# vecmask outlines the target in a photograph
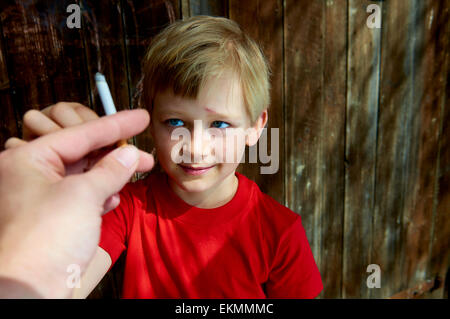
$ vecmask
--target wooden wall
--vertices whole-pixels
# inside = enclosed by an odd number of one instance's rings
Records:
[[[30,109],[41,109],[58,101],[78,101],[102,114],[93,83],[93,75],[98,70],[106,74],[119,110],[137,107],[141,74],[140,63],[151,38],[166,25],[176,19],[202,14],[228,17],[237,21],[263,48],[272,66],[272,102],[269,112],[269,127],[280,128],[280,169],[275,175],[260,175],[257,165],[244,164],[239,170],[259,184],[262,190],[300,214],[325,284],[321,298],[375,298],[398,297],[441,298],[449,295],[444,283],[449,268],[450,200],[449,19],[450,2],[443,0],[368,1],[364,0],[109,0],[5,0],[0,5],[0,141],[2,145],[9,136],[20,136],[23,114]],[[123,265],[123,256],[89,298],[119,298]],[[77,2],[82,8],[82,28],[69,29],[66,25],[67,5]],[[371,29],[366,25],[368,4],[376,4],[381,8],[382,25],[380,29]],[[367,288],[368,264],[381,266],[381,288]],[[145,133],[135,138],[135,145],[147,150],[152,146],[149,134]]]

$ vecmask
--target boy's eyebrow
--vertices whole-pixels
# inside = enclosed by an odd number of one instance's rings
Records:
[[[234,115],[225,114],[217,112],[211,109],[206,107],[205,110],[213,114],[222,118],[226,118],[232,120],[234,119],[235,120],[239,119],[240,117]],[[165,110],[165,113],[168,114],[178,115],[182,116],[185,115],[184,113],[174,109],[168,108],[170,109]]]
[[[210,109],[206,107],[205,109],[209,112],[214,113],[212,114],[217,114],[217,112],[214,112],[216,111]]]
[[[236,120],[241,118],[235,114],[228,114],[220,113],[206,107],[205,110],[209,111],[208,112],[218,116],[219,117],[223,118],[227,118],[231,120]]]

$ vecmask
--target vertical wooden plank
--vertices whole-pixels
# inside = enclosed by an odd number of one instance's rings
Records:
[[[321,261],[321,274],[325,284],[323,297],[332,298],[341,298],[343,250],[343,237],[345,174],[344,158],[345,154],[346,91],[347,59],[347,37],[346,33],[348,20],[346,1],[338,0],[328,0],[324,2],[323,39],[323,64],[322,87],[323,91],[322,104],[322,118],[320,142],[320,168],[321,179],[320,218],[322,242]]]
[[[285,103],[285,141],[286,171],[285,176],[287,205],[294,211],[299,213],[319,269],[322,270],[321,251],[321,244],[320,215],[322,211],[321,202],[321,189],[320,172],[321,160],[319,143],[321,135],[322,111],[321,97],[323,92],[322,82],[323,60],[323,31],[322,27],[323,15],[323,1],[299,2],[292,0],[286,0],[284,10],[284,36]],[[328,278],[324,278],[324,291],[321,295],[327,294],[329,282]]]
[[[87,62],[87,67],[91,92],[92,108],[98,115],[104,115],[104,111],[95,87],[95,73],[100,72],[104,74],[110,88],[117,110],[130,109],[130,99],[128,87],[127,69],[124,39],[124,32],[120,4],[120,0],[104,0],[100,1],[86,0],[81,0],[80,3],[82,10],[82,31],[84,39]]]
[[[181,15],[182,19],[186,19],[186,18],[190,17],[190,1],[188,0],[180,0],[181,4],[180,3],[181,9]]]
[[[439,278],[441,288],[431,292],[431,298],[448,298],[448,285],[445,292],[444,281],[449,280],[450,256],[449,242],[450,234],[450,134],[450,82],[448,78],[450,67],[449,46],[450,48],[450,4],[444,0],[435,2],[431,7],[427,17],[430,40],[433,44],[428,51],[430,68],[425,80],[427,84],[426,89],[429,104],[437,104],[440,108],[439,143],[436,176],[433,213],[433,226],[431,238],[429,264],[427,268],[427,278]]]
[[[430,256],[429,248],[432,240],[433,206],[433,201],[439,145],[439,128],[441,113],[439,98],[445,94],[443,83],[445,76],[443,65],[444,51],[439,51],[439,43],[436,16],[440,14],[443,3],[426,1],[412,1],[413,9],[410,17],[412,38],[410,44],[413,56],[411,63],[411,78],[413,82],[410,91],[409,113],[411,124],[409,131],[407,132],[411,145],[408,156],[409,161],[407,175],[408,180],[405,186],[405,204],[403,220],[404,224],[404,237],[403,241],[405,254],[401,280],[404,287],[413,287],[427,280],[435,280],[427,275],[427,267]],[[439,60],[440,64],[436,64]]]
[[[263,192],[267,193],[279,202],[284,204],[284,167],[283,158],[284,142],[283,137],[284,125],[283,114],[284,116],[283,103],[283,35],[282,22],[283,6],[282,1],[265,2],[263,1],[250,1],[244,2],[240,1],[230,0],[229,5],[229,13],[230,19],[236,21],[246,33],[260,45],[269,62],[272,71],[271,84],[271,103],[268,110],[269,116],[267,135],[267,154],[270,154],[272,146],[271,128],[279,128],[279,139],[276,146],[279,150],[278,154],[272,154],[274,160],[275,156],[279,156],[278,160],[279,164],[278,171],[273,174],[267,175],[263,175],[259,172],[261,166],[271,165],[272,163],[263,164],[249,163],[248,158],[248,149],[247,147],[246,159],[245,163],[240,164],[238,171],[245,175],[257,183]],[[261,147],[260,142],[257,147]]]
[[[22,3],[22,1],[11,1],[3,5],[1,15],[4,38],[5,38],[5,49],[8,51],[10,72],[11,76],[10,83],[14,88],[15,93],[13,102],[18,111],[19,115],[23,115],[27,109],[38,108],[42,105],[50,104],[54,101],[52,91],[51,85],[48,80],[47,59],[46,49],[48,48],[45,37],[45,29],[40,27],[41,22],[34,3]]]
[[[55,102],[64,101],[72,101],[87,105],[89,101],[89,87],[88,82],[89,76],[86,72],[86,63],[82,38],[80,29],[75,28],[71,29],[67,27],[67,17],[71,14],[67,12],[67,7],[76,1],[65,0],[57,2],[48,0],[46,1],[36,1],[36,7],[39,8],[39,13],[33,13],[46,18],[42,22],[45,27],[48,27],[48,39],[49,45],[45,50],[47,56],[49,56],[50,63],[47,64],[47,72],[50,72],[50,79],[53,90],[53,98]]]
[[[7,52],[10,71],[10,84],[14,92],[11,98],[20,118],[30,108],[41,109],[58,100],[70,100],[83,102],[87,101],[86,94],[86,77],[83,66],[83,49],[79,29],[69,29],[66,24],[67,13],[65,8],[74,1],[67,0],[61,1],[38,0],[34,1],[9,1],[2,3],[1,19],[3,30],[5,48]]]
[[[286,190],[287,202],[290,208],[300,213],[315,257],[324,281],[324,291],[320,297],[333,298],[341,297],[342,235],[344,176],[344,150],[346,50],[346,28],[347,18],[345,1],[322,1],[302,2],[286,0],[284,9],[285,51],[285,86]]]
[[[189,0],[190,16],[200,15],[221,16],[227,17],[227,6],[228,0]]]
[[[371,262],[372,226],[374,193],[375,187],[375,173],[379,84],[381,37],[381,29],[370,29],[366,24],[368,15],[366,11],[367,3],[362,6],[360,1],[352,0],[348,3],[349,20],[348,27],[347,103],[346,142],[345,209],[343,263],[343,275],[342,298],[368,298],[370,294],[366,284],[367,274],[366,269]]]
[[[414,18],[416,13],[417,1],[391,1],[382,3],[383,15],[381,69],[379,123],[378,134],[375,201],[372,262],[379,265],[381,269],[381,289],[371,289],[371,296],[377,298],[390,296],[407,288],[407,283],[401,278],[405,276],[404,272],[406,229],[404,219],[409,215],[405,212],[411,209],[411,196],[414,192],[409,181],[416,178],[417,170],[417,127],[420,104],[414,101],[414,78],[417,71],[416,67]]]

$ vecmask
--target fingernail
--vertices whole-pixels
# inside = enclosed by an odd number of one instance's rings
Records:
[[[120,162],[123,166],[127,168],[131,168],[137,161],[139,157],[138,151],[135,147],[131,146],[127,146],[125,147],[121,147],[114,152],[116,152],[114,156],[115,156],[116,160]]]

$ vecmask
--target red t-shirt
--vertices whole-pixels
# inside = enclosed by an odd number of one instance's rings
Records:
[[[175,194],[168,184],[166,173],[154,173],[145,179],[125,186],[120,193],[121,203],[117,208],[103,216],[101,239],[99,244],[111,257],[113,265],[123,251],[127,249],[124,275],[123,298],[314,298],[322,291],[323,285],[302,224],[300,216],[260,191],[257,184],[237,172],[239,184],[235,196],[223,206],[212,209],[202,209],[188,204]]]

